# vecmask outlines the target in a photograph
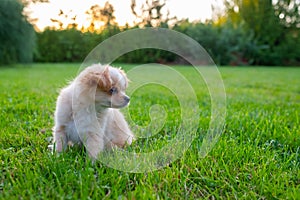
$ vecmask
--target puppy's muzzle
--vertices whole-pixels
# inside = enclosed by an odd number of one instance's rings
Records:
[[[129,103],[130,99],[130,97],[126,96],[124,96],[124,100],[126,103],[127,105]]]

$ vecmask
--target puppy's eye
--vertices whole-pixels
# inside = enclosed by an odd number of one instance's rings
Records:
[[[116,94],[118,92],[117,88],[113,87],[109,90],[110,95],[111,94]]]

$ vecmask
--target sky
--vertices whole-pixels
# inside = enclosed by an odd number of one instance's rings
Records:
[[[93,5],[97,4],[103,6],[106,0],[49,0],[51,3],[38,3],[30,5],[29,10],[31,18],[37,18],[36,26],[41,30],[45,27],[51,25],[51,18],[57,18],[61,8],[66,14],[72,10],[73,15],[77,15],[76,21],[79,25],[83,25],[87,23],[86,16],[84,15],[85,11],[89,9]],[[171,16],[175,16],[179,19],[187,18],[191,21],[197,20],[204,21],[211,18],[212,14],[211,5],[221,5],[222,0],[167,0],[166,6],[169,10]],[[134,17],[131,11],[130,6],[131,0],[108,0],[114,7],[116,20],[120,26],[125,25],[127,21],[130,25],[134,21]],[[141,2],[140,0],[136,0],[137,3]]]

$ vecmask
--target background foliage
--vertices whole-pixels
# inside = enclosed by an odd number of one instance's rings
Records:
[[[56,19],[52,19],[53,25],[41,32],[36,32],[37,40],[35,40],[35,36],[32,26],[23,11],[24,6],[15,0],[3,0],[0,6],[1,19],[0,24],[0,64],[35,61],[40,62],[82,62],[89,52],[101,42],[107,38],[122,31],[140,27],[160,27],[172,29],[188,35],[201,44],[208,52],[217,64],[222,65],[300,65],[300,41],[299,37],[300,21],[299,11],[300,1],[286,0],[223,0],[227,11],[220,14],[212,20],[205,22],[190,22],[186,20],[178,20],[165,11],[166,0],[146,0],[141,8],[132,0],[131,11],[136,17],[135,25],[131,28],[128,24],[124,27],[119,27],[115,19],[113,6],[107,3],[102,7],[96,4],[86,11],[90,25],[86,27],[78,27],[75,21],[76,16],[61,10]],[[117,61],[131,63],[157,62],[164,63],[183,63],[174,54],[158,50],[148,49],[135,51],[123,56]],[[63,24],[64,18],[71,19],[69,24]],[[28,4],[29,0],[23,0],[24,5]]]
[[[13,0],[1,0],[0,9],[0,64],[7,64],[19,62],[31,62],[33,58],[34,47],[35,43],[35,33],[33,27],[27,20],[23,13],[23,5],[19,1]]]

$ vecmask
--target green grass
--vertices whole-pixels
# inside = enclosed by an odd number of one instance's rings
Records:
[[[0,199],[103,199],[193,199],[197,198],[220,199],[300,199],[300,73],[300,68],[262,68],[246,67],[240,68],[224,67],[220,69],[226,89],[227,101],[226,125],[222,135],[212,150],[205,158],[200,158],[199,151],[204,132],[208,129],[210,114],[210,98],[203,81],[194,78],[195,72],[192,68],[176,67],[179,72],[187,77],[196,91],[201,118],[197,137],[182,158],[157,171],[136,174],[123,172],[110,168],[99,162],[93,165],[85,156],[85,152],[77,149],[71,149],[66,153],[59,156],[52,155],[47,149],[51,135],[55,102],[59,89],[76,75],[79,65],[73,64],[35,64],[30,66],[4,67],[0,68],[1,113],[0,118]],[[144,125],[149,122],[148,110],[151,105],[156,103],[163,104],[168,113],[164,129],[150,139],[140,139],[133,144],[129,151],[145,152],[163,147],[174,136],[180,115],[179,105],[174,95],[164,88],[146,86],[131,97],[130,115],[137,124]],[[125,70],[130,69],[134,65],[126,65]]]

